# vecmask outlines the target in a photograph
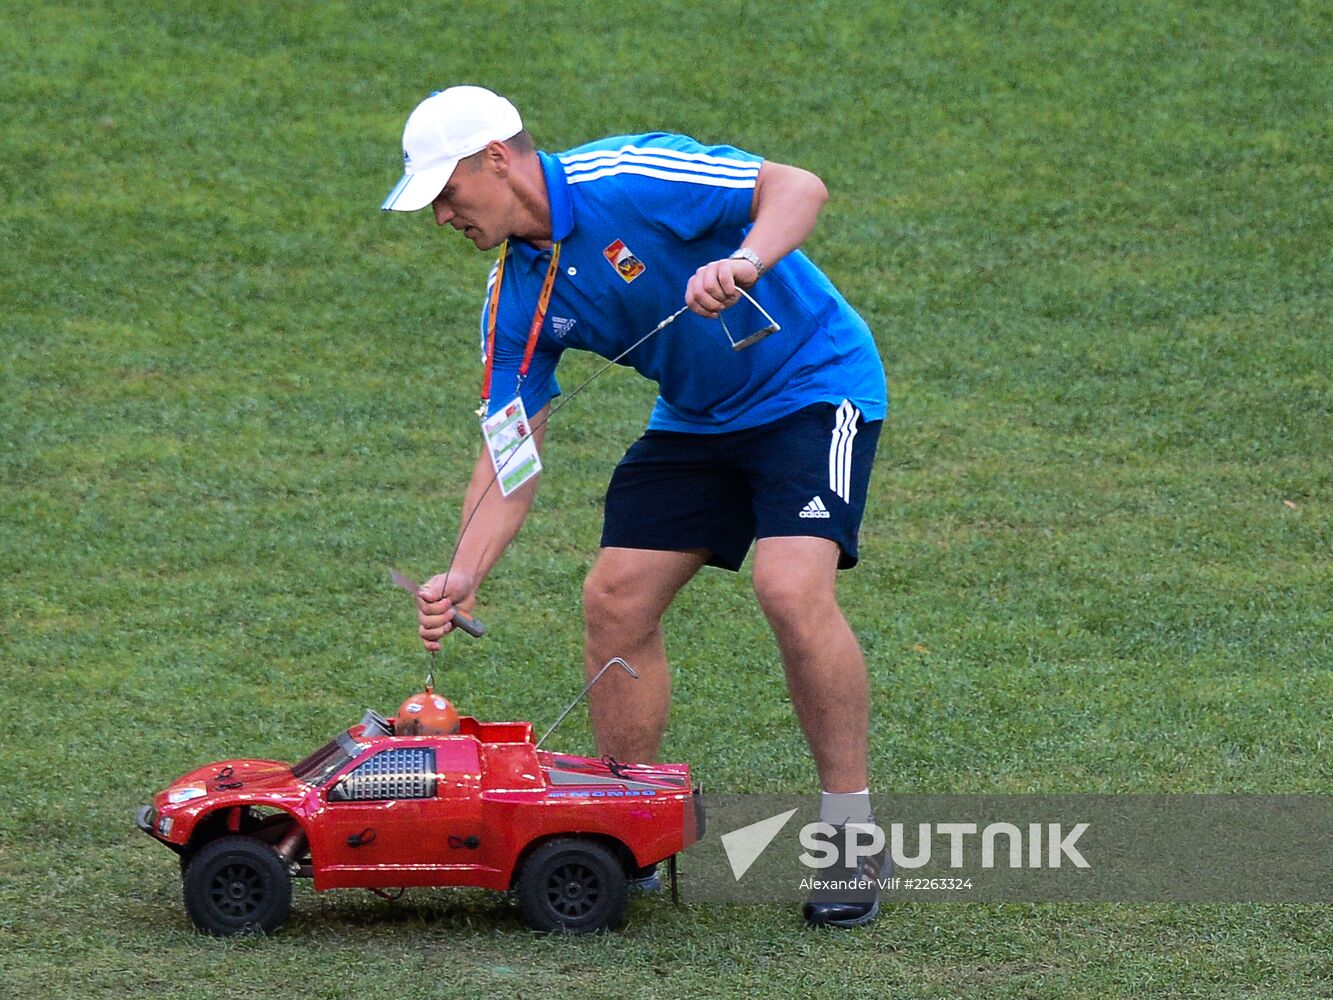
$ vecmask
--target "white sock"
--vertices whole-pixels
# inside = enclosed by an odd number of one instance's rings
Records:
[[[824,790],[821,797],[820,816],[821,822],[837,825],[870,823],[872,815],[868,787],[858,792],[848,793],[832,793]]]

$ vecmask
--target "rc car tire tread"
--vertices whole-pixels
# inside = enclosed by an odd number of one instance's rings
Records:
[[[268,844],[249,836],[226,836],[213,841],[201,848],[188,863],[183,876],[183,893],[186,910],[199,929],[215,936],[229,936],[253,931],[274,932],[289,916],[292,894],[291,877],[286,867]]]
[[[604,846],[586,838],[560,838],[540,844],[525,860],[516,883],[516,894],[526,922],[532,929],[545,933],[585,934],[616,928],[622,925],[628,899],[628,879],[620,860]]]

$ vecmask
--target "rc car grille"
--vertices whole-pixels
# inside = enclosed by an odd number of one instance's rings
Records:
[[[434,750],[429,748],[406,748],[382,751],[351,772],[342,783],[339,797],[354,801],[429,798],[436,795],[436,782]]]

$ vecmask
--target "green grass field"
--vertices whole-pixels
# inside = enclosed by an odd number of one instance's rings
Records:
[[[1333,258],[1333,17],[1322,3],[834,3],[181,4],[164,2],[10,5],[0,15],[5,124],[0,134],[0,761],[0,984],[30,997],[519,996],[1333,997],[1328,906],[895,905],[868,932],[809,934],[791,909],[634,902],[627,931],[597,940],[535,939],[498,896],[414,890],[393,907],[367,894],[297,892],[292,922],[272,939],[216,942],[194,934],[182,909],[174,858],[132,828],[132,809],[187,767],[235,754],[295,759],[370,706],[393,709],[426,668],[409,601],[384,580],[388,562],[420,576],[443,568],[475,449],[476,315],[489,258],[428,220],[377,211],[399,174],[401,122],[420,97],[446,83],[482,82],[513,97],[544,149],[655,127],[739,145],[819,172],[833,196],[808,249],[871,323],[886,359],[893,397],[856,569],[839,591],[872,665],[874,788],[902,792],[1329,792],[1333,785],[1333,561],[1330,556]],[[578,688],[581,669],[580,583],[598,544],[601,493],[613,464],[642,427],[654,392],[629,372],[613,371],[555,420],[537,510],[482,596],[489,638],[448,643],[440,686],[474,715],[549,722]],[[669,617],[677,697],[665,757],[686,760],[718,792],[806,792],[818,788],[746,577],[712,573],[690,586]],[[568,749],[592,749],[579,712],[561,733]],[[583,355],[563,367],[567,388],[595,370]]]

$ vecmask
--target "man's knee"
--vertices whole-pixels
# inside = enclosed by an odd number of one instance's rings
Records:
[[[810,628],[816,628],[818,620],[824,616],[838,613],[833,588],[822,581],[778,572],[755,573],[754,592],[765,615],[775,628],[798,632]]]
[[[585,618],[590,636],[613,633],[621,640],[639,640],[647,638],[659,628],[662,616],[678,592],[700,568],[707,557],[706,549],[676,552],[611,549],[603,550],[584,583]]]
[[[640,634],[649,632],[658,626],[659,617],[641,580],[636,581],[632,574],[612,572],[595,565],[585,581],[583,595],[585,619],[590,632],[625,634],[630,633]]]
[[[836,543],[822,538],[806,537],[793,538],[776,537],[759,539],[753,577],[754,591],[762,609],[775,628],[786,628],[801,631],[808,627],[818,627],[819,622],[840,614],[836,601],[836,568],[839,549]]]

